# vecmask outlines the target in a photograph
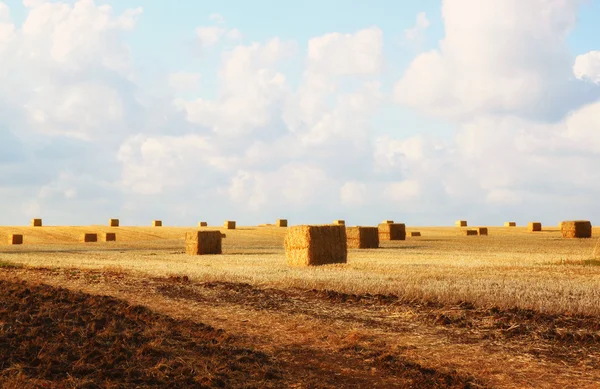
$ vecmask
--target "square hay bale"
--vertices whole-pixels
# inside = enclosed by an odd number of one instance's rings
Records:
[[[333,225],[340,225],[345,226],[345,220],[334,220],[333,223]]]
[[[533,232],[542,231],[542,224],[539,222],[529,222],[528,225],[528,231]]]
[[[467,227],[467,221],[463,220],[459,220],[455,222],[455,225],[458,227]]]
[[[93,242],[97,242],[98,240],[98,235],[95,233],[84,233],[82,236],[82,242],[88,243]]]
[[[9,235],[8,244],[11,245],[19,245],[23,244],[23,235],[21,234],[11,234]]]
[[[377,227],[358,227],[348,227],[346,230],[347,240],[347,244],[348,248],[366,249],[379,247],[379,236]]]
[[[206,222],[202,222],[202,221],[198,223],[198,227],[207,227],[208,225],[208,223]]]
[[[392,224],[395,222],[392,220],[386,220],[382,221],[382,224]]]
[[[278,219],[276,222],[276,226],[279,227],[286,227],[288,226],[288,222],[287,219]]]
[[[324,226],[302,225],[288,228],[284,244],[288,266],[313,266],[329,264],[343,263],[347,263],[347,246],[346,227],[341,225],[339,226],[328,225]]]
[[[116,241],[116,233],[112,232],[108,232],[103,234],[103,238],[104,242],[112,242]]]
[[[224,224],[224,228],[231,230],[236,229],[236,222],[234,221],[225,221]]]
[[[579,221],[565,221],[561,223],[561,232],[563,238],[592,238],[592,225],[590,221],[577,220]]]
[[[506,227],[516,227],[516,222],[505,222],[504,225]]]
[[[411,231],[410,234],[411,237],[420,237],[421,235],[421,233],[417,231]]]
[[[109,226],[112,227],[119,227],[119,219],[109,219]]]
[[[488,228],[486,227],[478,227],[477,229],[478,235],[483,236],[487,236],[488,234]]]
[[[478,234],[478,230],[474,229],[465,229],[467,230],[463,230],[465,235],[468,236],[477,236]]]
[[[406,240],[406,229],[405,224],[401,223],[383,223],[378,226],[378,230],[379,240],[381,241],[402,240]]]
[[[190,231],[185,234],[186,250],[186,255],[213,255],[222,254],[222,235],[220,231]]]
[[[162,221],[160,220],[153,220],[152,222],[152,226],[155,227],[162,227]]]
[[[32,219],[31,222],[31,226],[34,227],[41,227],[42,225],[42,219]]]

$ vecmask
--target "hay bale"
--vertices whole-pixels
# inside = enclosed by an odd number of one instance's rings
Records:
[[[186,255],[213,255],[222,254],[222,235],[220,231],[190,231],[185,234],[186,250]]]
[[[378,227],[356,227],[349,227],[346,229],[347,243],[348,248],[366,249],[373,248],[379,248],[379,242]]]
[[[378,233],[380,241],[405,240],[406,238],[406,229],[405,224],[401,223],[383,223],[378,226]]]
[[[455,222],[455,225],[458,227],[467,227],[467,221],[463,220],[459,220]]]
[[[477,229],[478,235],[483,236],[487,236],[488,234],[488,228],[486,227],[478,227]]]
[[[225,221],[224,224],[224,228],[231,230],[236,229],[236,222],[234,221]]]
[[[592,225],[590,221],[577,220],[579,221],[565,221],[561,223],[561,232],[563,238],[592,238]]]
[[[153,220],[152,222],[152,226],[155,227],[162,227],[162,221],[160,220]]]
[[[333,223],[333,225],[340,225],[345,226],[345,220],[334,220]]]
[[[21,234],[11,234],[9,235],[8,244],[11,245],[19,245],[23,244],[23,235]]]
[[[539,222],[529,222],[528,225],[528,231],[533,232],[542,231],[542,224]]]
[[[208,223],[206,222],[202,222],[202,221],[198,223],[198,227],[207,227],[208,225]]]
[[[421,235],[421,233],[417,231],[411,231],[410,234],[411,237],[420,237]]]
[[[109,226],[112,227],[119,227],[119,219],[109,219]]]
[[[467,229],[463,230],[465,235],[468,236],[474,236],[478,235],[478,230],[474,229]]]
[[[516,227],[516,222],[505,222],[504,225],[506,227]]]
[[[80,241],[87,243],[93,242],[97,242],[98,241],[98,237],[96,233],[84,233],[82,236],[82,240]]]
[[[288,226],[288,222],[287,219],[278,219],[276,222],[276,226],[279,227],[286,227]]]
[[[42,219],[36,218],[31,220],[31,226],[34,227],[41,227],[42,225]]]
[[[382,224],[392,224],[395,222],[392,220],[386,220],[382,221]]]
[[[347,245],[346,230],[344,226],[319,226],[301,225],[288,228],[284,244],[287,262],[291,266],[313,266],[329,264],[343,263],[347,263]]]
[[[116,233],[110,232],[108,232],[103,234],[103,241],[106,242],[112,242],[116,241]]]

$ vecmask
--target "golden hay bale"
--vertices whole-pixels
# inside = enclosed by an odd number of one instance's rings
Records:
[[[32,219],[31,222],[31,226],[34,227],[41,227],[42,225],[42,219]]]
[[[116,241],[116,233],[108,232],[103,234],[103,238],[104,242],[112,242]]]
[[[213,255],[222,254],[222,235],[220,231],[190,231],[185,234],[186,250],[186,255]]]
[[[109,226],[112,227],[119,227],[119,219],[109,219]]]
[[[208,223],[206,222],[202,222],[202,221],[198,223],[198,227],[207,227],[208,225]]]
[[[579,221],[565,221],[561,223],[561,232],[563,238],[592,238],[592,225],[590,221],[577,220]]]
[[[458,227],[467,227],[467,221],[463,220],[459,220],[455,222],[455,225]]]
[[[386,220],[382,221],[382,224],[392,224],[395,222],[392,220]]]
[[[19,245],[23,244],[23,235],[19,234],[11,234],[9,235],[8,244],[11,245]]]
[[[236,229],[236,222],[234,221],[225,221],[224,224],[224,228],[229,229]]]
[[[403,240],[407,239],[406,238],[406,229],[405,224],[401,223],[383,223],[378,225],[378,229],[379,241]]]
[[[162,227],[162,221],[160,220],[153,220],[152,222],[152,226],[155,227]]]
[[[411,231],[410,234],[411,237],[420,237],[421,235],[421,233],[417,231]]]
[[[301,225],[290,227],[287,231],[284,244],[287,262],[291,266],[313,266],[329,264],[343,263],[347,263],[347,245],[346,230],[345,226],[336,226],[330,225],[322,226]]]
[[[474,229],[465,229],[467,230],[463,230],[465,235],[468,236],[474,236],[478,235],[478,230]]]
[[[288,226],[288,222],[287,219],[278,219],[276,222],[276,226],[279,227],[286,227]]]
[[[542,224],[539,222],[529,222],[528,225],[528,231],[532,232],[541,231],[542,231]]]
[[[478,235],[483,236],[487,236],[488,234],[488,228],[486,227],[478,227],[477,229]]]
[[[97,242],[98,241],[98,237],[96,233],[84,233],[82,236],[82,240],[80,241],[87,243],[93,242]]]
[[[505,222],[504,225],[506,227],[516,227],[516,222]]]
[[[348,248],[366,249],[379,247],[379,242],[378,227],[358,227],[348,227],[346,230],[347,240],[347,244]]]
[[[333,225],[341,225],[345,226],[345,220],[334,220],[333,223]]]

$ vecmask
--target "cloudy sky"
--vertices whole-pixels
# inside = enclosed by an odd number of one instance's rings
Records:
[[[536,220],[550,225],[572,217],[600,221],[600,21],[600,0],[469,0],[379,1],[313,0],[290,2],[271,0],[170,1],[164,0],[0,0],[0,224],[26,224],[31,217],[43,217],[46,224],[105,224],[109,217],[119,217],[124,225],[149,224],[152,219],[162,219],[166,225],[191,225],[202,219],[216,225],[229,218],[241,224],[257,224],[287,217],[291,223],[326,223],[342,217],[349,224],[374,224],[386,218],[414,225],[447,225],[459,218],[484,226],[514,220],[520,223]]]

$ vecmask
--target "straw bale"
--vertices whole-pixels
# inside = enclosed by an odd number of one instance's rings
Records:
[[[335,225],[345,225],[345,220],[334,220],[333,223]]]
[[[405,224],[401,223],[383,223],[378,225],[378,229],[379,241],[403,240],[407,239],[406,238],[406,229]]]
[[[382,221],[382,224],[392,224],[395,222],[392,220],[386,220]]]
[[[186,246],[186,255],[213,255],[222,254],[222,235],[220,231],[188,231],[185,236]]]
[[[458,227],[467,227],[467,221],[463,220],[459,220],[455,222],[455,225]]]
[[[504,225],[506,227],[516,227],[516,222],[505,222]]]
[[[236,222],[234,221],[225,221],[224,224],[224,228],[229,229],[236,229]]]
[[[98,235],[95,233],[85,233],[82,235],[82,239],[81,241],[86,243],[93,242],[97,242],[98,240]]]
[[[379,242],[378,227],[358,227],[348,227],[346,230],[347,240],[347,244],[348,248],[366,249],[379,247]]]
[[[198,227],[207,227],[208,225],[208,223],[206,222],[202,222],[202,221],[198,223]]]
[[[116,241],[116,233],[112,232],[107,232],[103,234],[104,241],[107,242],[112,242]]]
[[[31,222],[31,226],[34,227],[41,227],[42,225],[42,219],[32,219]]]
[[[411,237],[420,237],[421,235],[421,233],[417,231],[411,231],[410,234]]]
[[[160,220],[153,220],[152,222],[152,226],[155,227],[162,227],[162,221]]]
[[[529,222],[528,225],[528,231],[532,232],[541,231],[542,231],[542,224],[539,222]]]
[[[579,221],[565,221],[561,223],[561,232],[563,238],[592,238],[592,225],[590,221],[577,220]]]
[[[112,227],[119,227],[119,219],[109,219],[109,226]]]
[[[487,236],[488,234],[488,228],[486,227],[477,227],[478,235],[483,236]]]
[[[276,226],[279,227],[286,227],[288,226],[288,222],[287,219],[278,219],[276,222]]]
[[[468,236],[474,236],[478,235],[478,230],[474,229],[467,229],[463,230],[465,235]]]
[[[338,226],[328,225],[324,226],[304,225],[290,227],[287,231],[284,244],[287,262],[291,266],[314,266],[347,262],[347,247],[346,228],[343,226]]]
[[[11,245],[19,245],[23,244],[23,235],[21,234],[11,234],[9,235],[8,244]]]

